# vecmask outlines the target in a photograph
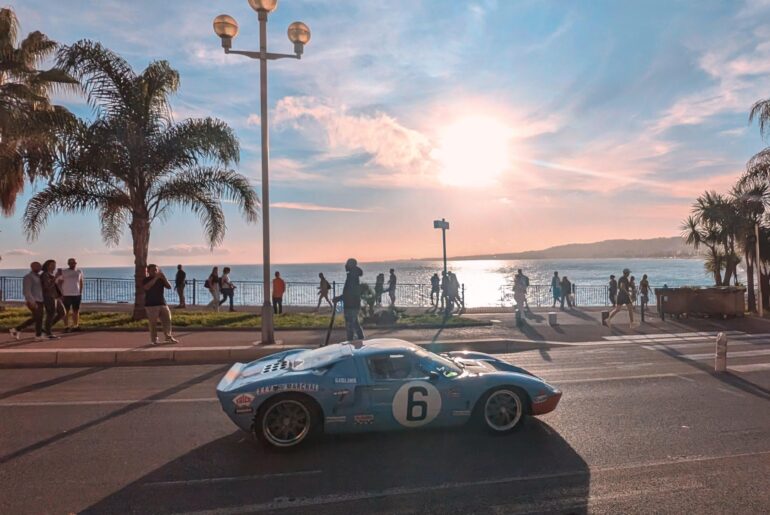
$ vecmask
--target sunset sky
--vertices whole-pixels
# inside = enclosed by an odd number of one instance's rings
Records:
[[[431,227],[435,217],[450,220],[449,255],[492,253],[542,248],[563,243],[676,235],[693,197],[706,188],[727,189],[752,155],[765,146],[756,126],[748,126],[748,110],[756,100],[770,96],[770,1],[735,1],[471,1],[411,0],[375,1],[281,0],[269,23],[269,48],[276,52],[291,52],[285,33],[288,24],[299,19],[311,26],[312,38],[301,61],[286,60],[270,63],[272,252],[274,263],[342,261],[352,254],[365,261],[440,255],[440,233]],[[257,49],[258,23],[246,0],[131,0],[10,0],[25,33],[38,29],[64,45],[83,38],[97,40],[126,57],[138,71],[156,59],[166,59],[181,72],[181,91],[173,98],[174,118],[214,116],[233,126],[243,148],[239,170],[260,184],[258,63],[239,56],[225,56],[210,23],[221,12],[235,16],[242,28],[234,49]],[[36,242],[27,244],[19,221],[32,188],[28,188],[13,217],[0,220],[2,267],[24,266],[31,258],[77,256],[83,266],[131,265],[129,239],[111,250],[102,244],[96,215],[58,215]],[[164,263],[258,263],[261,259],[261,227],[243,223],[232,206],[226,206],[229,231],[222,247],[209,251],[196,218],[183,211],[154,226],[149,260]],[[82,116],[92,116],[83,98],[56,99]]]

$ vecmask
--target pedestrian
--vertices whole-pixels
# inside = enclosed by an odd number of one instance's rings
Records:
[[[320,281],[318,289],[318,296],[319,294],[318,303],[316,308],[316,312],[320,311],[320,307],[323,300],[325,300],[330,306],[333,310],[333,304],[329,298],[329,293],[331,289],[331,285],[322,272],[318,274]]]
[[[284,294],[286,290],[286,285],[284,281],[280,276],[280,272],[276,271],[272,286],[273,286],[272,298],[274,311],[274,314],[282,314],[282,299]]]
[[[219,304],[220,306],[226,302],[229,298],[229,312],[234,312],[234,291],[236,287],[230,279],[230,275],[231,271],[230,267],[224,267],[222,276],[220,279],[220,291],[222,295],[222,298]]]
[[[609,299],[611,306],[615,307],[617,298],[618,284],[614,274],[613,273],[610,277],[608,289],[609,295]]]
[[[647,274],[643,274],[642,280],[640,281],[639,285],[641,296],[641,310],[644,311],[646,310],[646,307],[649,302],[649,298],[650,288]]]
[[[561,310],[564,310],[564,304],[566,299],[569,308],[572,309],[573,308],[572,295],[572,285],[567,276],[563,276],[561,280],[560,292],[561,294],[560,302],[560,306]]]
[[[382,306],[382,297],[384,290],[384,282],[385,278],[383,273],[379,273],[376,277],[375,284],[375,306]]]
[[[220,304],[220,279],[218,273],[218,267],[215,266],[205,282],[204,287],[208,289],[211,295],[212,299],[207,305],[207,306],[218,312]]]
[[[43,265],[43,269],[40,277],[43,295],[43,299],[46,315],[44,325],[44,331],[49,339],[58,339],[52,332],[54,326],[64,317],[65,311],[61,300],[62,296],[57,283],[57,274],[62,271],[56,272],[56,260],[46,260]]]
[[[461,295],[461,286],[454,272],[449,272],[449,277],[451,285],[451,290],[453,297],[453,302],[458,305],[458,311],[464,308],[464,301]]]
[[[81,270],[77,268],[77,261],[73,258],[69,258],[67,263],[69,268],[62,270],[58,277],[58,285],[62,295],[62,301],[65,312],[65,327],[64,332],[67,333],[71,331],[76,332],[80,331],[79,322],[79,315],[84,285],[84,276]],[[70,317],[72,320],[72,326],[70,326]]]
[[[618,287],[617,304],[610,312],[605,324],[611,329],[612,326],[611,319],[626,306],[629,313],[630,327],[634,327],[634,317],[633,306],[631,302],[630,289],[630,279],[629,281],[630,270],[626,268],[623,271],[623,275],[618,281]]]
[[[558,274],[558,271],[555,271],[552,278],[550,290],[552,291],[553,301],[552,308],[555,308],[557,303],[561,298],[561,281]]]
[[[524,309],[529,309],[527,298],[527,290],[529,286],[529,278],[525,275],[521,269],[518,269],[517,273],[514,278],[514,299],[522,314]],[[519,298],[517,300],[517,294]]]
[[[440,295],[440,279],[437,273],[434,273],[430,280],[431,284],[431,295],[430,293],[431,301],[431,305],[438,307]],[[435,294],[435,300],[433,299]]]
[[[364,334],[358,318],[361,306],[361,297],[360,278],[364,273],[357,265],[357,259],[350,258],[345,262],[346,278],[343,289],[342,295],[334,298],[335,304],[342,299],[347,341],[351,341],[355,338],[360,340],[364,340]]]
[[[186,273],[183,269],[182,264],[178,264],[175,279],[175,290],[177,293],[179,301],[177,308],[180,309],[185,309],[186,307],[185,289],[186,285]]]
[[[158,345],[157,326],[159,319],[165,338],[163,343],[168,344],[174,344],[179,342],[173,337],[172,330],[171,313],[166,303],[165,296],[165,289],[171,289],[171,286],[164,274],[154,263],[147,266],[147,275],[143,280],[143,288],[145,292],[145,309],[148,319],[148,323],[150,335],[150,345]]]
[[[395,274],[394,269],[391,268],[389,272],[390,273],[388,283],[388,288],[387,290],[389,295],[390,301],[390,307],[395,308],[397,278]]]
[[[635,304],[637,301],[637,287],[634,276],[630,276],[629,285],[629,291],[631,299],[632,304]]]
[[[22,331],[28,327],[34,324],[36,341],[42,340],[43,316],[45,307],[40,275],[42,268],[41,264],[35,261],[30,264],[30,271],[23,277],[23,293],[26,307],[31,313],[30,317],[15,327],[9,330],[11,336],[18,340],[21,336]]]
[[[447,272],[442,272],[442,277],[440,286],[442,295],[441,296],[441,307],[442,309],[446,306],[447,313],[450,313],[453,309],[451,305],[450,286],[448,274]]]

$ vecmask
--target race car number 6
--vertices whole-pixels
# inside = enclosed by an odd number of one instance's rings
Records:
[[[408,427],[417,427],[427,424],[436,418],[441,409],[441,396],[438,390],[430,383],[423,381],[412,381],[401,386],[395,394],[392,405],[392,412],[395,419],[402,425]]]

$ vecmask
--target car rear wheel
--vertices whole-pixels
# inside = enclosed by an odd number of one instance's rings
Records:
[[[262,443],[275,448],[284,449],[292,448],[300,445],[316,432],[320,427],[320,418],[317,407],[305,396],[288,394],[269,399],[259,411],[255,421],[254,432],[258,440]]]
[[[506,434],[517,430],[524,423],[526,412],[526,395],[516,388],[504,387],[489,392],[482,400],[479,407],[479,415],[483,424],[488,431],[494,434]]]

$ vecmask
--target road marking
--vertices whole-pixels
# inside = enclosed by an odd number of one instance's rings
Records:
[[[626,380],[651,379],[673,377],[679,377],[679,374],[669,373],[662,374],[639,375],[631,376],[619,376],[594,378],[563,380],[549,380],[550,383],[553,383],[558,386],[564,384],[573,384],[588,383],[610,381]]]
[[[689,377],[687,377],[683,375],[677,375],[677,378],[690,382],[697,382],[696,380]]]
[[[128,400],[94,400],[72,401],[30,401],[8,402],[0,402],[0,407],[29,407],[52,406],[73,406],[108,405],[153,404],[192,403],[214,402],[219,400],[215,397],[208,397],[204,398],[177,398],[149,400],[144,399]]]
[[[761,356],[770,355],[770,349],[766,349],[746,351],[737,351],[731,352],[728,347],[727,359],[736,358],[754,357]],[[675,355],[676,357],[696,361],[714,359],[715,355],[714,351],[709,353]]]
[[[693,463],[698,463],[748,457],[770,455],[770,451],[765,451],[718,456],[701,456],[678,458],[641,463],[592,468],[588,470],[578,470],[556,473],[507,477],[474,481],[454,482],[412,487],[394,487],[378,490],[338,493],[305,498],[278,498],[271,501],[256,504],[216,508],[211,510],[180,512],[189,515],[238,514],[246,512],[261,512],[292,508],[303,508],[340,503],[346,503],[387,497],[419,494],[452,489],[479,487],[538,480],[548,480],[579,476],[585,476],[598,472],[608,472]]]
[[[142,487],[175,486],[179,486],[205,484],[222,483],[240,481],[244,481],[279,478],[320,474],[324,471],[321,470],[309,470],[303,471],[257,475],[242,476],[220,477],[206,478],[185,480],[165,481],[158,481],[143,483]]]

